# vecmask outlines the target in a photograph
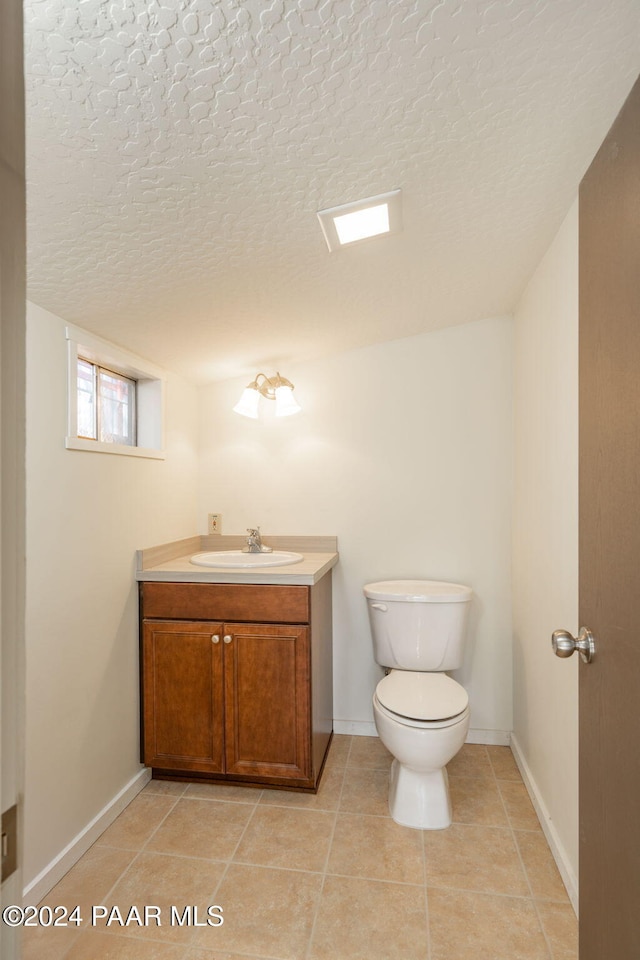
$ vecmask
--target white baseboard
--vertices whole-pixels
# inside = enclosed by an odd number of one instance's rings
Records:
[[[71,868],[144,787],[151,778],[151,771],[145,768],[141,770],[55,858],[25,887],[23,895],[25,905],[37,904]]]
[[[466,743],[476,744],[495,745],[509,746],[511,739],[511,732],[501,730],[470,728],[466,738]]]
[[[563,845],[557,833],[555,826],[539,791],[532,773],[525,759],[516,737],[512,734],[511,745],[514,756],[535,809],[542,828],[575,912],[578,916],[578,882]]]
[[[511,736],[510,731],[495,730],[469,729],[466,740],[467,743],[501,745],[509,745]],[[377,736],[375,722],[338,720],[334,719],[333,724],[334,733],[339,734],[362,736]]]
[[[374,722],[337,720],[333,720],[333,729],[335,734],[340,734],[362,736],[377,736],[377,731]]]

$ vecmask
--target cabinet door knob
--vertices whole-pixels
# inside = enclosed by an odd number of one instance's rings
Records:
[[[223,639],[224,639],[224,643],[228,644],[231,643],[233,638],[232,635],[225,635]]]
[[[213,635],[211,638],[213,643],[217,644],[218,643],[220,642],[220,636],[218,635]]]

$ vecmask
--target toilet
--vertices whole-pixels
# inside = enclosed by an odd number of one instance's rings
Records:
[[[452,822],[446,765],[460,749],[465,741],[469,723],[469,705],[466,690],[445,672],[461,667],[464,653],[466,615],[473,590],[460,584],[427,580],[394,580],[366,584],[365,590],[376,662],[387,669],[387,674],[377,685],[373,698],[374,718],[379,737],[394,758],[390,776],[389,807],[392,818],[399,824],[419,829],[444,829]]]

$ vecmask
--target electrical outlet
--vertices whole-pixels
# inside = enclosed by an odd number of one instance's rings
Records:
[[[217,513],[208,513],[208,534],[211,535],[216,534],[220,534],[221,532],[222,515]]]

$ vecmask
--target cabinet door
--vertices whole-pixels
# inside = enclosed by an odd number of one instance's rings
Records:
[[[143,628],[144,761],[146,765],[161,768],[217,773],[223,772],[223,714],[224,694],[222,674],[222,624],[208,622],[154,621],[144,620]]]
[[[307,627],[296,626],[225,623],[224,628],[226,770],[228,774],[294,779],[310,778],[309,632]]]

